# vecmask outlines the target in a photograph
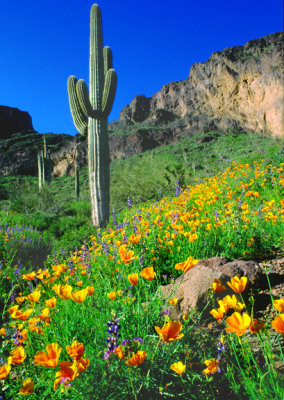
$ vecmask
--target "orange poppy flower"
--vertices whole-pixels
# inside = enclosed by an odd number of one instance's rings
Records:
[[[225,310],[223,306],[219,307],[216,311],[216,309],[212,309],[210,312],[211,315],[220,322],[224,316],[225,312]]]
[[[222,292],[227,289],[226,288],[222,283],[220,280],[216,279],[214,279],[214,283],[213,281],[212,286],[213,292],[218,293]]]
[[[278,311],[281,313],[283,313],[284,311],[284,299],[278,299],[280,300],[275,300],[273,301],[273,305],[276,309]]]
[[[66,347],[68,354],[71,358],[79,359],[83,355],[84,349],[84,344],[82,343],[77,342],[79,341],[74,341],[71,346],[67,345]]]
[[[19,296],[14,299],[16,300],[18,304],[22,304],[23,303],[26,298],[27,300],[27,297],[25,296]]]
[[[32,394],[34,391],[34,382],[30,379],[32,378],[29,378],[25,380],[24,379],[23,386],[20,388],[19,393],[25,395]]]
[[[184,273],[191,269],[197,264],[199,260],[194,260],[193,257],[189,257],[186,261],[176,264],[175,265],[175,269],[178,270],[182,270],[183,274]]]
[[[66,386],[71,381],[75,379],[79,374],[76,369],[74,363],[69,361],[63,361],[65,362],[60,362],[60,371],[57,372],[55,376],[54,387],[54,391],[56,390],[59,383],[61,382]]]
[[[120,359],[124,359],[125,357],[124,355],[122,346],[119,346],[115,348],[115,352],[116,354],[119,358]]]
[[[155,329],[159,335],[162,339],[164,341],[168,343],[177,340],[181,339],[184,335],[179,333],[182,329],[182,325],[180,322],[176,321],[169,321],[161,328],[155,325]]]
[[[39,289],[37,289],[35,290],[27,296],[26,297],[27,299],[33,303],[38,302],[41,296],[41,293]]]
[[[230,326],[224,330],[229,333],[234,332],[237,336],[241,336],[249,327],[251,323],[251,319],[249,315],[245,313],[245,314],[242,315],[238,312],[234,312],[231,316],[226,319],[226,323]]]
[[[238,302],[236,297],[235,295],[231,296],[228,295],[223,298],[223,299],[218,301],[219,305],[224,308],[225,312],[226,312],[230,309],[234,309],[239,312],[242,311],[245,305],[242,303]]]
[[[173,363],[170,367],[170,369],[174,371],[175,372],[180,375],[183,374],[186,368],[186,365],[181,362],[176,362],[178,363]]]
[[[134,257],[134,251],[131,250],[127,252],[126,245],[126,244],[119,246],[119,253],[121,261],[122,261],[126,264],[128,264],[133,260],[137,257]]]
[[[42,312],[38,317],[39,320],[43,321],[47,324],[49,324],[51,320],[50,315],[50,309],[48,308],[44,308],[42,311]]]
[[[228,286],[236,293],[241,293],[245,290],[247,283],[247,277],[244,276],[240,278],[236,276],[231,278],[231,282],[227,282]]]
[[[276,318],[272,321],[272,325],[275,330],[281,334],[284,335],[284,314],[279,314],[279,315],[275,317]]]
[[[136,354],[132,353],[132,357],[131,358],[127,360],[126,364],[129,366],[138,366],[142,364],[147,356],[147,353],[144,351],[138,350]]]
[[[14,305],[16,306],[13,306],[8,309],[7,308],[7,312],[11,314],[12,315],[16,313],[18,311],[19,305]]]
[[[74,301],[78,303],[82,303],[85,300],[88,293],[88,292],[87,288],[84,288],[84,289],[73,291],[70,296],[70,298]]]
[[[19,346],[10,352],[11,356],[9,357],[8,358],[8,364],[22,364],[24,361],[26,357],[26,354],[23,347],[21,346]]]
[[[256,334],[258,333],[264,328],[265,324],[261,322],[256,319],[254,319],[251,323],[249,327],[250,330],[252,334]]]
[[[22,279],[32,281],[36,276],[36,274],[33,270],[32,272],[28,274],[22,275]]]
[[[140,273],[141,276],[145,279],[151,281],[153,280],[155,276],[155,272],[153,267],[147,267],[143,269]]]
[[[42,328],[38,326],[37,325],[38,321],[39,323],[39,319],[37,318],[32,318],[28,321],[29,327],[29,329],[32,331],[37,333],[38,334],[42,334],[43,336],[42,329]]]
[[[110,300],[116,300],[116,292],[114,291],[112,291],[107,294]]]
[[[3,328],[1,328],[0,331],[0,336],[6,336],[6,330]]]
[[[172,298],[168,300],[168,301],[170,305],[174,306],[178,303],[178,299],[176,298]]]
[[[131,285],[136,286],[138,283],[138,273],[134,273],[129,275],[128,274],[128,279]]]
[[[202,371],[204,374],[211,375],[217,372],[218,372],[219,366],[219,360],[214,358],[212,359],[206,360],[204,363],[206,364],[207,368]]]
[[[56,304],[57,299],[54,297],[51,298],[46,300],[45,299],[46,306],[50,308],[53,308]]]
[[[37,279],[42,280],[43,280],[45,276],[47,278],[50,277],[50,274],[48,270],[44,270],[42,271],[41,269],[37,271],[37,276],[36,274]]]
[[[5,364],[4,365],[0,365],[0,380],[5,380],[9,374],[11,369],[11,365]]]
[[[132,244],[136,244],[140,241],[141,237],[141,235],[139,235],[131,234],[129,238],[129,239]]]
[[[46,353],[43,351],[38,352],[34,357],[34,364],[39,365],[50,368],[55,368],[58,364],[59,358],[62,348],[57,345],[59,344],[53,343],[46,346]]]
[[[53,289],[57,295],[59,295],[61,298],[66,300],[70,298],[72,290],[72,286],[71,286],[67,284],[63,286],[61,285],[55,285],[54,284]]]
[[[94,294],[94,287],[92,286],[87,286],[87,293],[90,297],[91,296]]]
[[[32,312],[33,312],[33,309],[31,308],[27,310],[24,312],[18,309],[19,306],[17,305],[13,307],[11,307],[8,311],[10,314],[11,312],[11,317],[15,319],[19,319],[23,321],[27,320]],[[12,310],[13,308],[13,312]]]
[[[89,365],[89,359],[85,358],[87,359],[80,358],[79,359],[74,361],[76,368],[76,370],[80,373],[84,372]]]

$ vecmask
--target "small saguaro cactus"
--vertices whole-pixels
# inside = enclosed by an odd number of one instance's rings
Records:
[[[43,187],[42,178],[42,166],[41,153],[39,152],[37,153],[38,169],[38,177],[39,191],[41,191]]]
[[[109,203],[110,199],[109,190],[110,183],[109,170],[109,149],[108,126],[107,118],[110,113],[114,100],[117,83],[117,76],[115,71],[112,67],[112,54],[109,47],[103,47],[103,42],[101,12],[98,5],[94,4],[91,9],[90,16],[90,50],[89,73],[89,91],[84,80],[77,80],[75,76],[68,77],[68,91],[70,108],[74,123],[80,134],[88,137],[88,159],[89,181],[92,216],[92,221],[94,226],[99,227],[105,226],[109,219]]]
[[[77,164],[75,167],[75,195],[78,200],[80,196],[80,191],[79,174],[79,168]]]

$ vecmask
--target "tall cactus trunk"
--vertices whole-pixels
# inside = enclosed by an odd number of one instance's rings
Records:
[[[80,187],[79,172],[79,168],[76,164],[75,169],[75,193],[76,199],[79,199],[80,195]]]
[[[107,116],[99,118],[89,118],[88,125],[88,154],[89,176],[90,192],[92,216],[93,224],[98,227],[105,225],[109,218],[109,151],[108,128]],[[90,103],[93,109],[101,111],[103,88],[105,79],[104,72],[103,43],[101,14],[98,7],[92,7],[90,19],[90,52],[89,73]]]
[[[91,201],[92,219],[94,226],[101,227],[105,225],[109,219],[109,204],[110,200],[109,196],[110,186],[109,154],[108,131],[107,123],[107,119],[95,119],[89,118],[88,131],[88,155],[89,175],[90,195]]]
[[[42,186],[44,186],[45,182],[45,162],[44,151],[41,151],[41,156],[42,172]]]
[[[108,123],[107,118],[111,110],[114,100],[117,82],[116,72],[112,67],[112,55],[109,47],[103,48],[103,42],[101,13],[98,5],[94,4],[91,9],[90,18],[90,52],[89,75],[89,92],[86,83],[82,80],[78,80],[73,76],[68,77],[68,89],[70,108],[74,123],[79,132],[84,136],[88,133],[88,161],[90,194],[93,226],[102,227],[106,225],[109,219],[109,199],[110,183]]]
[[[48,186],[51,182],[51,162],[50,151],[48,151],[47,154],[47,178]]]
[[[42,183],[42,166],[41,159],[41,155],[38,151],[37,157],[38,165],[38,177],[39,191],[41,191],[43,186]]]

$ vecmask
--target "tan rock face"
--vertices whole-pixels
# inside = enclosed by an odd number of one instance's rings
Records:
[[[240,130],[275,136],[284,136],[284,66],[283,53],[284,33],[275,33],[262,38],[250,41],[244,45],[226,49],[221,52],[214,52],[207,62],[194,64],[191,68],[188,79],[184,81],[174,82],[166,85],[149,99],[143,98],[143,104],[144,110],[147,99],[149,104],[149,109],[144,115],[144,119],[149,119],[156,109],[164,109],[184,118],[188,126],[194,129],[207,131],[217,129],[222,131],[231,130]],[[137,114],[142,121],[141,114],[137,108],[140,102],[135,99],[121,111],[121,119],[127,119],[134,122]]]
[[[232,261],[224,257],[215,257],[205,260],[200,260],[194,268],[177,278],[174,284],[159,287],[157,291],[156,296],[161,299],[163,305],[164,301],[164,308],[172,308],[171,309],[172,319],[181,319],[184,314],[189,313],[193,309],[203,313],[204,318],[210,317],[210,312],[212,305],[205,307],[210,303],[211,289],[214,279],[219,279],[225,285],[234,276],[246,276],[248,280],[247,290],[243,293],[243,297],[246,299],[249,292],[249,286],[257,288],[267,287],[267,282],[266,277],[261,270],[257,262],[251,261],[236,260]],[[216,305],[218,299],[222,299],[225,296],[234,294],[233,290],[227,287],[226,291],[214,294]],[[177,306],[169,307],[168,300],[173,297],[178,299]]]

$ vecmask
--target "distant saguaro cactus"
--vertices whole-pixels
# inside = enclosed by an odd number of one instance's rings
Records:
[[[37,153],[38,169],[38,177],[39,191],[41,191],[43,187],[42,178],[42,164],[41,153],[39,152]]]
[[[79,168],[77,164],[75,167],[75,195],[78,200],[80,196],[80,191],[79,174]]]
[[[49,185],[51,181],[51,165],[50,152],[51,151],[47,150],[46,136],[44,133],[43,138],[43,150],[39,151],[38,152],[37,156],[38,164],[38,173],[39,191],[41,191],[46,181],[46,165],[47,167],[47,181]]]
[[[107,118],[111,110],[114,100],[117,83],[117,76],[115,71],[112,67],[112,54],[109,47],[103,47],[103,42],[101,12],[98,5],[94,4],[91,9],[90,16],[90,51],[89,74],[89,86],[90,94],[84,80],[77,80],[75,76],[68,77],[68,91],[70,107],[74,123],[80,134],[88,137],[88,161],[90,193],[93,225],[97,227],[105,226],[109,219],[109,188],[110,184],[109,169],[109,152],[108,123]]]

